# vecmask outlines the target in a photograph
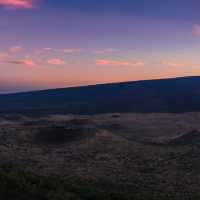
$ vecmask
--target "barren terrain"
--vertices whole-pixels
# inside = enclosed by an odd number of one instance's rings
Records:
[[[200,180],[200,113],[184,113],[182,114],[106,114],[89,116],[67,115],[52,115],[44,117],[33,117],[22,115],[16,115],[12,114],[0,116],[0,163],[1,167],[13,167],[29,171],[40,176],[52,176],[61,177],[67,179],[74,178],[99,184],[106,190],[112,190],[112,192],[122,192],[133,194],[139,199],[141,194],[145,196],[158,198],[193,199],[200,196],[199,188]]]

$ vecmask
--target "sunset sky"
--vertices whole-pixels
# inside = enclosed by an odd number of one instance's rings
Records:
[[[100,83],[130,81],[135,80],[182,76],[200,75],[200,0],[0,0],[0,93],[12,92],[51,88],[65,87]]]

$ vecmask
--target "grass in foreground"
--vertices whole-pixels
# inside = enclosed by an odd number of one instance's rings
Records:
[[[13,169],[0,169],[0,199],[3,200],[63,200],[100,200],[104,199],[105,200],[118,199],[122,200],[129,199],[122,196],[122,194],[113,193],[105,192],[94,184],[88,182],[84,183],[81,181],[76,179],[70,180],[66,180],[61,178],[55,177],[45,177],[33,175],[32,173],[26,171]]]
[[[0,200],[170,200],[181,200],[190,199],[194,200],[199,199],[199,194],[191,194],[188,199],[188,195],[183,193],[181,194],[178,193],[174,194],[168,194],[161,192],[150,191],[146,191],[144,187],[139,187],[138,190],[133,189],[132,191],[122,191],[114,189],[116,185],[111,185],[103,183],[96,183],[84,181],[76,179],[72,179],[68,180],[57,177],[48,177],[38,176],[26,171],[10,168],[0,168]]]

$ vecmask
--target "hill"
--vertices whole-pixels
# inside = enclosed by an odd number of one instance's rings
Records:
[[[187,133],[177,137],[170,141],[168,144],[177,145],[199,145],[200,143],[200,132],[197,130],[193,130],[191,131],[190,131]]]
[[[108,113],[122,113],[131,112],[148,113],[152,112],[157,113],[182,112],[193,112],[200,111],[200,77],[183,77],[179,78],[165,79],[127,82],[121,83],[105,84],[90,86],[79,87],[60,89],[56,89],[30,92],[11,94],[0,94],[0,112],[6,112],[49,113],[62,113],[85,114]]]

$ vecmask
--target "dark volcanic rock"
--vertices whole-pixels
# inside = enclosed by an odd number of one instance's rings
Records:
[[[38,132],[35,135],[35,142],[41,144],[46,144],[55,145],[64,144],[70,142],[72,142],[78,140],[83,139],[90,136],[89,132],[90,132],[88,128],[88,130],[83,128],[71,128],[59,126],[51,126],[53,127],[40,128]]]

